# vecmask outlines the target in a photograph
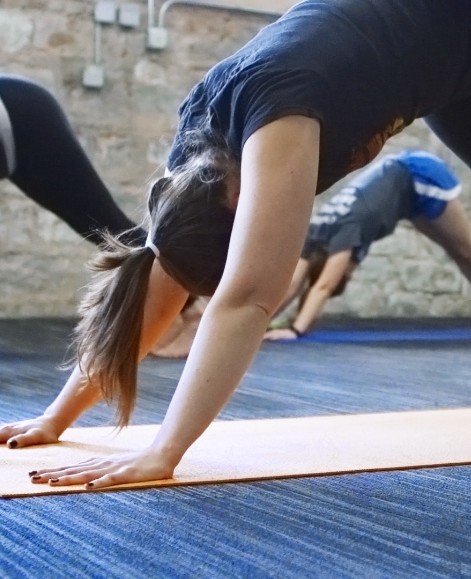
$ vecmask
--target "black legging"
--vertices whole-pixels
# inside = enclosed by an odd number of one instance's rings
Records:
[[[118,207],[81,147],[69,123],[57,101],[47,90],[25,78],[13,76],[0,76],[0,96],[9,114],[15,143],[16,167],[12,175],[1,174],[0,178],[7,177],[30,198],[62,219],[83,237],[94,243],[102,241],[98,231],[105,229],[115,235],[129,230],[123,238],[134,244],[144,244],[145,232],[142,228],[130,229],[136,226]]]
[[[451,105],[444,109],[425,118],[425,120],[430,127],[443,142],[465,163],[471,168],[471,98],[459,102]]]

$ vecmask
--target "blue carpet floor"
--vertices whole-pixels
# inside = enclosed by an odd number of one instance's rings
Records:
[[[419,341],[426,342],[437,341],[441,342],[446,341],[471,341],[471,329],[463,328],[454,328],[452,329],[424,330],[359,330],[355,331],[329,330],[325,330],[315,331],[307,335],[302,337],[302,341],[319,342],[333,342],[342,343],[365,342],[384,342],[397,341],[402,342]]]
[[[452,578],[471,577],[471,466],[248,483],[7,500],[0,500],[0,578],[8,578],[206,578],[364,578]],[[224,420],[460,407],[471,405],[471,363],[468,341],[425,339],[382,342],[299,342],[295,344],[265,344],[236,394],[221,415]],[[71,322],[56,320],[0,320],[0,422],[21,419],[43,410],[62,385],[65,374],[56,368],[63,359]],[[183,365],[182,361],[146,359],[140,371],[141,389],[133,423],[161,422]],[[364,322],[360,329],[371,331],[453,331],[466,326],[466,321],[404,322],[382,320]],[[81,426],[107,425],[113,416],[109,409],[99,405],[78,421]],[[320,327],[319,331],[359,331],[358,324],[342,320]]]

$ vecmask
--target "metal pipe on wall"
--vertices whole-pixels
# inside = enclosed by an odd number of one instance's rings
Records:
[[[148,0],[147,4],[148,12],[148,29],[149,29],[155,26],[155,9],[154,4],[155,0]]]
[[[213,3],[202,0],[166,0],[162,5],[159,11],[158,18],[158,27],[165,28],[165,16],[170,8],[177,5],[189,6],[233,12],[241,14],[246,14],[256,16],[266,17],[275,19],[279,18],[282,14],[281,12],[277,12],[254,9]],[[149,8],[149,27],[154,26],[155,18],[154,0],[148,0]]]
[[[102,25],[96,21],[95,25],[94,36],[94,62],[97,66],[102,64]]]

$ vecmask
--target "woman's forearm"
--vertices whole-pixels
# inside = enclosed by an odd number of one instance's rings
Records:
[[[231,307],[212,302],[205,311],[184,371],[160,430],[153,444],[169,461],[175,467],[187,449],[203,432],[217,415],[233,393],[256,354],[264,333],[269,317],[265,310],[254,304]]]
[[[333,294],[339,284],[347,273],[352,267],[352,250],[346,249],[329,256],[317,281],[311,288],[295,320],[292,324],[296,331],[303,334],[309,331],[321,313],[325,304]]]
[[[288,291],[281,304],[277,309],[274,315],[274,318],[281,313],[284,309],[288,307],[291,303],[301,292],[306,282],[309,269],[309,261],[303,258],[299,258],[295,271],[289,286]]]
[[[326,288],[317,288],[314,286],[309,292],[301,308],[292,324],[293,328],[302,335],[308,333],[320,315],[325,305],[331,294]]]
[[[72,425],[75,420],[89,408],[98,403],[101,399],[101,392],[99,387],[90,384],[82,374],[79,367],[76,366],[62,390],[51,405],[45,410],[44,415],[53,423],[58,436],[67,428]]]

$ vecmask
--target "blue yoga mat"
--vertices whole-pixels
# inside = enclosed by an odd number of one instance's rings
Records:
[[[448,328],[446,329],[385,330],[317,330],[301,338],[302,341],[317,342],[335,342],[339,343],[360,342],[380,342],[395,341],[399,342],[410,341],[462,341],[471,340],[471,329],[463,328]]]

